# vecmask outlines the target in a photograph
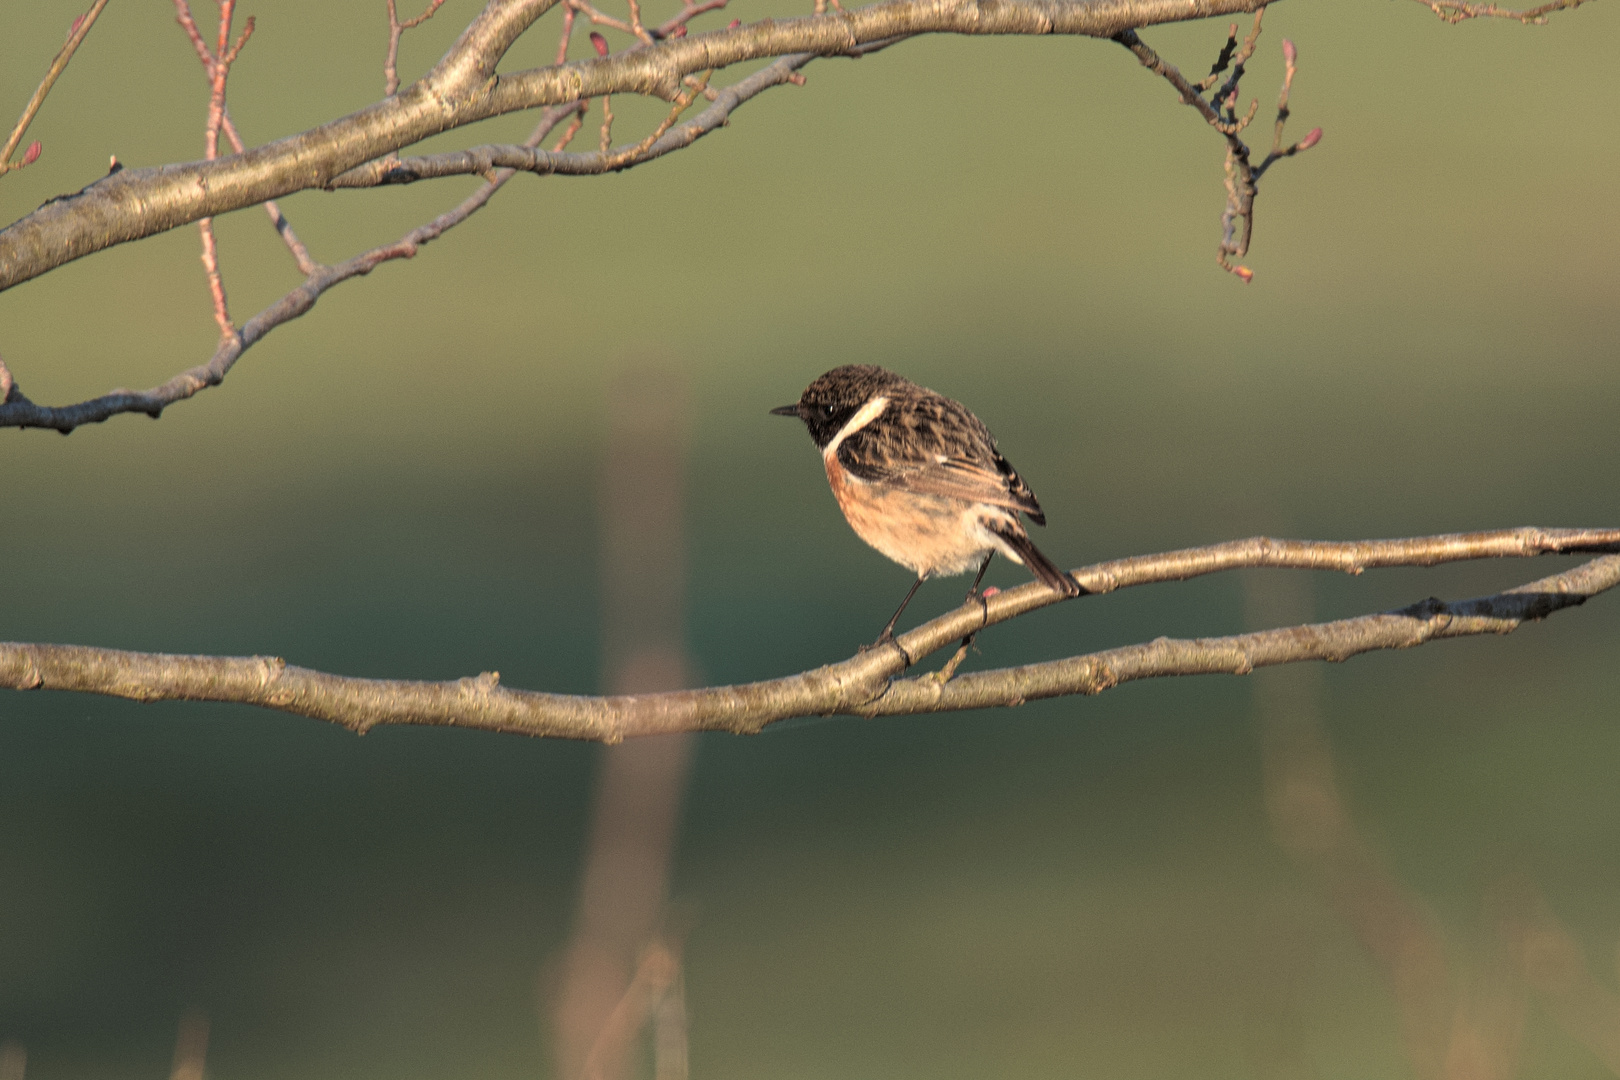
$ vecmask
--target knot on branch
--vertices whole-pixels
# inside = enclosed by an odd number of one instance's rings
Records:
[[[278,656],[259,656],[255,658],[259,667],[259,680],[261,690],[266,689],[281,678],[287,666],[285,659]]]
[[[458,681],[458,689],[463,697],[488,697],[498,688],[500,676],[497,671],[485,671],[474,677],[464,677]]]
[[[1415,619],[1422,621],[1429,621],[1440,615],[1448,613],[1448,605],[1439,598],[1433,596],[1392,612],[1393,615]]]

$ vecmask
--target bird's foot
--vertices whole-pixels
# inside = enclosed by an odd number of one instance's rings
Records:
[[[899,643],[894,634],[892,626],[884,631],[874,642],[861,645],[858,650],[861,655],[886,646],[891,646],[899,652],[907,668],[914,666],[915,662],[907,650]]]

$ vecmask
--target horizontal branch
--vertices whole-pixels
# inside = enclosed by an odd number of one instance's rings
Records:
[[[557,0],[492,0],[435,69],[396,95],[328,124],[219,160],[120,170],[71,195],[55,199],[0,232],[0,291],[101,249],[304,190],[327,187],[340,174],[437,134],[498,115],[610,94],[649,94],[673,101],[685,76],[749,61],[801,53],[841,55],[896,38],[928,33],[1112,36],[1130,28],[1253,11],[1267,0],[884,0],[863,8],[753,24],[666,40],[611,55],[497,76],[496,66],[521,33],[555,4]]]
[[[694,119],[675,126],[650,141],[593,152],[552,151],[519,144],[497,144],[434,155],[371,162],[333,178],[331,188],[368,187],[461,175],[485,175],[497,167],[545,175],[592,175],[625,170],[683,148],[723,126],[738,107],[772,87],[791,82],[793,74],[818,57],[813,52],[788,55],[717,93],[715,100]]]
[[[1247,675],[1257,668],[1312,660],[1340,662],[1369,651],[1410,648],[1438,639],[1512,632],[1525,621],[1543,618],[1620,584],[1620,555],[1607,555],[1570,570],[1491,596],[1451,603],[1432,598],[1392,612],[1224,637],[1181,640],[1168,638],[1057,661],[962,675],[945,681],[925,676],[895,681],[881,697],[857,712],[867,716],[925,713],[1023,704],[1027,701],[1078,694],[1093,695],[1127,682],[1150,678],[1204,674]]]
[[[1123,682],[1162,676],[1213,673],[1245,674],[1257,667],[1311,660],[1342,660],[1370,650],[1413,647],[1435,639],[1511,631],[1526,620],[1541,618],[1620,585],[1620,529],[1557,530],[1528,528],[1394,540],[1342,542],[1254,539],[1101,563],[1074,572],[1087,595],[1246,567],[1334,570],[1355,574],[1378,567],[1425,566],[1471,559],[1611,552],[1568,571],[1496,595],[1453,603],[1430,599],[1400,610],[1340,621],[1217,638],[1155,641],[1046,663],[947,677],[937,673],[901,679],[909,658],[920,659],[977,631],[1064,599],[1037,582],[969,603],[898,637],[896,645],[786,678],[703,690],[603,697],[562,695],[507,689],[494,672],[444,683],[345,678],[289,665],[282,658],[166,655],[65,645],[0,643],[0,687],[76,691],[144,700],[198,700],[250,704],[341,724],[360,734],[380,724],[444,725],[543,736],[617,742],[628,736],[709,729],[750,735],[783,718],[838,714],[875,716],[1015,705],[1038,698],[1100,692]]]

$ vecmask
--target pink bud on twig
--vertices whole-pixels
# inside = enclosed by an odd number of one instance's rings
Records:
[[[81,14],[74,19],[71,25],[68,37],[70,38],[77,33],[85,18],[85,15]]]
[[[675,28],[668,36],[673,39],[683,38],[688,33],[688,26],[682,25]]]
[[[1286,63],[1290,66],[1296,65],[1297,57],[1297,51],[1293,42],[1289,39],[1285,38],[1283,41],[1283,51]]]
[[[1321,140],[1323,133],[1322,128],[1318,127],[1312,129],[1297,145],[1297,150],[1303,151],[1309,149],[1317,144]]]
[[[42,150],[42,146],[39,140],[35,140],[27,147],[20,163],[25,166],[34,163],[41,156]]]
[[[590,41],[598,56],[605,57],[609,54],[609,47],[605,38],[600,33],[592,31],[589,36]]]
[[[1237,276],[1246,284],[1250,282],[1254,275],[1251,269],[1243,265],[1239,265],[1233,268],[1233,273]]]
[[[731,30],[739,28],[742,24],[740,19],[732,19],[726,29]]]
[[[982,591],[981,595],[984,599],[988,599],[1000,593],[1002,591],[997,587],[991,586],[986,588]]]

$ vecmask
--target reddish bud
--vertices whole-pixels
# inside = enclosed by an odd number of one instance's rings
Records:
[[[687,34],[688,30],[687,25],[681,25],[674,29],[668,36],[673,39],[683,38]]]
[[[82,14],[74,19],[70,27],[69,38],[77,33],[86,16]]]
[[[1318,127],[1312,129],[1297,145],[1297,149],[1301,151],[1309,149],[1317,144],[1321,140],[1323,133],[1322,128]]]
[[[731,30],[739,28],[742,24],[740,19],[734,19],[728,24],[727,29]]]
[[[1249,283],[1253,277],[1253,271],[1245,266],[1239,265],[1233,268],[1234,274],[1240,278],[1245,284]]]
[[[986,588],[982,591],[981,595],[984,599],[988,599],[1000,593],[1002,591],[997,587],[991,586]]]
[[[38,160],[42,152],[42,146],[39,140],[35,140],[27,147],[21,160],[21,164],[26,166],[31,164]]]
[[[590,41],[598,56],[605,57],[609,54],[609,47],[605,38],[599,33],[592,31],[589,36]]]
[[[1297,51],[1293,42],[1289,39],[1283,39],[1283,51],[1286,63],[1290,66],[1295,65],[1297,58]]]

